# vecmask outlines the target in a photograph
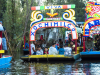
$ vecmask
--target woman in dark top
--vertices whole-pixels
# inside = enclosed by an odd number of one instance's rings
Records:
[[[46,46],[44,49],[44,54],[50,54],[48,52],[48,48]]]

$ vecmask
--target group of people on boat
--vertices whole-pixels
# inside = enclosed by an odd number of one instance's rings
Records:
[[[99,51],[100,49],[100,35],[97,35],[95,38],[94,43],[95,47],[94,47],[96,51]]]
[[[45,39],[33,41],[31,44],[31,54],[34,55],[41,55],[45,54],[56,55],[60,54],[58,55],[72,55],[72,52],[75,51],[75,41],[70,39],[69,37],[69,40],[66,41],[64,45],[64,43],[61,38],[60,40],[59,38],[59,43],[58,41],[54,41],[53,39],[52,44],[50,47],[47,47]],[[98,36],[96,36],[95,39],[95,43],[93,42],[93,38],[89,37],[88,36],[85,42],[86,53],[87,52],[97,50],[97,52],[100,48],[99,43],[100,45],[100,35]],[[26,40],[25,47],[25,48],[29,48],[28,40],[27,42]],[[81,43],[80,42],[78,38],[77,45],[78,46],[83,46],[79,44]]]
[[[46,45],[45,39],[43,39],[41,40],[33,41],[31,44],[31,54],[34,55],[41,55],[45,54],[54,55],[59,55],[57,54],[62,55],[72,55],[72,50],[74,50],[75,46],[73,41],[69,41],[65,43],[65,45],[63,45],[63,41],[60,39],[59,38],[59,42],[52,41],[52,45],[48,48]],[[29,46],[27,42],[25,44],[25,48],[28,48]],[[69,45],[68,43],[69,42]]]
[[[96,39],[94,41],[92,37],[87,37],[87,41],[86,39],[85,44],[86,52],[91,51],[95,51],[93,50],[99,51],[100,49],[100,35],[98,35],[94,38]]]

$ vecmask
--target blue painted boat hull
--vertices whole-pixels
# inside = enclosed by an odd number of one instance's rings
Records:
[[[78,60],[80,58],[80,54],[77,54],[73,56],[75,60]]]
[[[8,64],[9,64],[12,59],[12,56],[7,56],[9,57],[5,56],[7,57],[3,56],[5,57],[0,58],[0,66],[2,66]]]
[[[100,51],[92,51],[88,52],[80,52],[81,59],[84,60],[100,60]]]

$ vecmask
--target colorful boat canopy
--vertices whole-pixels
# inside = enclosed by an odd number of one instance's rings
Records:
[[[72,8],[70,9],[75,8],[75,4],[71,4],[69,5],[59,5],[47,6],[37,6],[31,7],[31,10],[42,10],[55,9],[68,9]]]
[[[86,20],[90,19],[88,18],[92,18],[95,17],[93,18],[99,17],[100,19],[100,3],[94,2],[87,2],[85,12],[86,10],[86,15],[85,13],[86,17]]]

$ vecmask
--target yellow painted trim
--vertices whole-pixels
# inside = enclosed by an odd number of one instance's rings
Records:
[[[24,58],[67,58],[65,59],[69,58],[73,58],[69,56],[59,55],[30,55],[27,57],[21,57]],[[76,53],[75,55],[77,55]]]
[[[5,50],[0,50],[0,53],[5,53]]]

